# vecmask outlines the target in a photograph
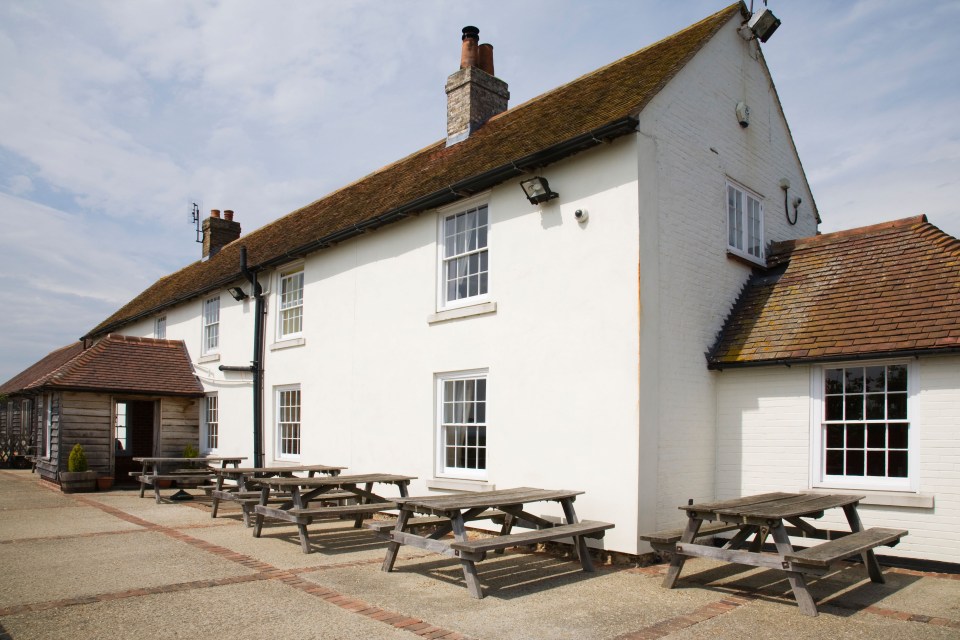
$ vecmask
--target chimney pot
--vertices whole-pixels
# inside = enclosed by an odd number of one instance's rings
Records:
[[[215,218],[220,218],[220,210],[218,209],[212,209],[210,215],[210,217]]]
[[[234,214],[234,210],[224,210],[223,212],[223,216],[225,220],[229,221],[233,221]]]
[[[493,45],[486,43],[478,46],[478,67],[483,71],[494,77]]]
[[[469,68],[477,66],[477,53],[479,37],[479,29],[472,26],[467,26],[462,29],[462,47],[460,69]]]

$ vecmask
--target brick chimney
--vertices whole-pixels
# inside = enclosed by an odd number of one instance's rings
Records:
[[[203,237],[202,254],[202,259],[206,260],[214,256],[226,245],[240,237],[241,233],[241,227],[239,223],[233,220],[234,212],[230,210],[224,210],[222,219],[220,210],[213,209],[208,218],[203,221],[202,226]]]
[[[449,76],[446,84],[447,104],[447,147],[464,140],[492,117],[506,110],[509,98],[508,84],[494,76],[493,47],[489,44],[479,44],[479,31],[476,27],[468,26],[463,28],[460,70]]]

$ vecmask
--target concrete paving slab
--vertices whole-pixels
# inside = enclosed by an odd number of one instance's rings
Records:
[[[392,640],[415,637],[410,633],[340,608],[314,596],[296,590],[276,581],[260,582],[208,588],[202,590],[160,594],[114,600],[4,617],[0,622],[10,636],[19,640],[76,640],[80,638],[96,638],[100,640],[129,640],[133,638],[158,638],[169,639],[229,638],[233,640],[288,640],[361,638],[375,640]]]
[[[36,540],[0,545],[0,567],[4,568],[4,579],[0,581],[0,607],[127,590],[164,584],[206,580],[255,573],[250,569],[159,533],[144,531],[135,533],[83,536],[65,539]]]
[[[594,574],[583,573],[578,562],[561,560],[544,554],[509,553],[478,563],[480,579],[485,588],[486,597],[480,600],[471,598],[465,587],[459,562],[432,554],[415,554],[402,549],[394,571],[386,575],[379,566],[341,567],[301,574],[302,578],[350,594],[374,605],[430,620],[433,624],[452,628],[473,638],[611,638],[652,624],[663,617],[680,615],[723,597],[702,589],[675,593],[655,587],[660,579],[601,568]]]
[[[77,506],[74,501],[64,503],[58,508],[47,507],[39,508],[25,508],[3,511],[0,520],[0,541],[7,541],[63,535],[77,535],[116,531],[128,531],[142,529],[136,525],[123,521],[94,507],[86,506]]]

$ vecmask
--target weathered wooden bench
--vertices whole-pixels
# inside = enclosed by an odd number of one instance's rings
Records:
[[[407,520],[405,530],[410,530],[433,526],[449,526],[451,522],[450,518],[435,516],[426,516],[428,517],[410,518]],[[397,519],[391,520],[377,520],[366,522],[363,526],[376,532],[378,536],[388,540],[392,539],[390,532],[394,530],[396,525]],[[501,519],[506,515],[503,511],[497,510],[488,510],[475,517],[471,520],[496,520]]]
[[[331,506],[308,507],[284,509],[258,504],[254,507],[256,515],[253,533],[254,537],[260,538],[264,516],[297,524],[303,553],[311,553],[308,535],[306,527],[313,522],[315,518],[325,516],[347,517],[352,515],[356,520],[354,527],[359,527],[364,516],[371,516],[382,511],[396,509],[396,503],[390,502],[370,502],[372,503]],[[321,500],[327,498],[317,498]]]
[[[659,551],[673,551],[676,544],[680,541],[685,530],[683,527],[678,529],[663,530],[652,533],[639,535],[638,537],[649,542],[653,548]],[[700,525],[696,538],[707,537],[738,529],[739,525],[722,522],[705,522]]]
[[[606,530],[614,528],[615,524],[599,521],[582,521],[577,523],[565,524],[535,530],[464,541],[455,541],[450,543],[450,548],[454,550],[456,556],[467,560],[478,561],[485,559],[487,552],[505,549],[510,547],[525,546],[550,541],[555,541],[576,536],[580,536],[592,538],[602,538]]]
[[[807,548],[795,551],[784,556],[785,560],[797,565],[816,567],[829,567],[849,557],[862,554],[879,546],[894,546],[899,543],[900,539],[908,534],[908,530],[901,530],[885,528],[871,528],[857,532]]]
[[[261,502],[261,492],[253,490],[241,491],[236,489],[228,490],[218,490],[214,489],[208,493],[212,499],[211,517],[216,518],[220,501],[224,500],[239,503],[242,511],[244,525],[250,526],[250,516],[254,511],[254,507]],[[325,494],[322,499],[315,500],[315,502],[341,502],[348,499],[355,499],[356,495],[349,492],[338,491]],[[293,494],[286,492],[272,492],[268,499],[268,504],[284,504],[291,500]]]
[[[209,474],[187,475],[189,474],[138,474],[137,477],[141,483],[140,490],[140,497],[143,497],[145,487],[148,485],[153,486],[156,502],[160,504],[160,484],[156,481],[165,480],[177,481],[181,487],[183,484],[200,483],[208,482],[213,476]]]

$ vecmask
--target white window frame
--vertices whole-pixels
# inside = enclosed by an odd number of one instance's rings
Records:
[[[487,429],[489,422],[489,382],[488,369],[468,370],[435,374],[435,439],[436,443],[435,460],[435,473],[437,478],[449,478],[471,480],[487,480],[489,467],[489,434]],[[483,420],[461,421],[454,420],[450,422],[445,420],[444,410],[447,398],[445,394],[445,384],[470,380],[480,380],[484,381]],[[447,466],[447,434],[450,427],[458,427],[467,428],[478,428],[476,449],[483,449],[483,468]],[[476,458],[479,464],[479,450]],[[467,448],[471,448],[468,440]],[[482,429],[482,441],[480,436]]]
[[[202,353],[205,355],[219,353],[220,347],[220,334],[219,330],[220,318],[220,296],[218,295],[205,299],[202,308]],[[209,312],[210,307],[214,301],[216,304],[216,317],[214,320]]]
[[[920,418],[919,403],[916,398],[919,387],[919,369],[911,360],[867,360],[832,363],[811,367],[811,445],[810,468],[811,488],[919,492],[919,456]],[[831,476],[826,474],[826,465],[824,429],[826,413],[825,382],[825,369],[884,366],[899,365],[907,368],[907,412],[905,420],[888,419],[874,423],[903,422],[908,423],[908,436],[907,451],[908,471],[906,478],[896,478],[873,476]],[[852,420],[851,422],[870,424],[865,415],[863,420]]]
[[[276,339],[279,341],[299,338],[303,336],[305,281],[305,271],[303,263],[290,266],[278,271],[277,278],[276,313],[277,317],[276,332]],[[284,286],[286,281],[291,281],[299,279],[300,289],[299,301],[284,301]],[[294,314],[299,313],[299,330],[285,332],[285,315],[288,311]]]
[[[437,310],[441,311],[479,304],[490,299],[489,258],[490,241],[492,227],[487,193],[469,200],[459,202],[455,205],[438,210],[437,239]],[[485,225],[478,227],[475,238],[477,245],[473,250],[465,246],[463,251],[457,252],[455,246],[453,255],[448,257],[446,249],[446,220],[455,220],[460,215],[465,222],[471,213],[476,214],[482,211],[486,219]],[[447,284],[447,263],[458,259],[461,266],[465,261],[468,265],[476,255],[477,278],[478,290],[473,296],[469,294],[469,276],[467,280],[468,292],[464,297],[449,298]],[[470,234],[465,234],[465,242],[471,241]],[[479,291],[485,282],[486,289],[483,293]],[[483,247],[478,246],[481,241],[485,242]]]
[[[154,331],[156,339],[166,339],[166,316],[162,315],[155,319]]]
[[[733,180],[726,179],[724,191],[724,206],[727,235],[727,251],[754,263],[765,264],[764,217],[763,197]],[[755,215],[752,219],[751,200],[756,206]],[[731,195],[738,196],[735,203],[731,203]],[[750,242],[756,238],[755,244]]]
[[[275,407],[274,414],[275,453],[277,460],[300,460],[302,451],[302,438],[303,434],[302,425],[302,394],[300,384],[279,386],[274,388],[274,403]],[[294,392],[298,395],[295,415],[285,414],[282,402],[285,393]],[[286,424],[292,425],[296,423],[296,438],[286,438],[282,426]],[[296,440],[296,452],[284,451],[285,440]]]
[[[214,392],[204,396],[203,409],[203,430],[202,447],[204,453],[215,453],[219,447],[219,398],[218,393]],[[210,429],[213,424],[213,430]]]

